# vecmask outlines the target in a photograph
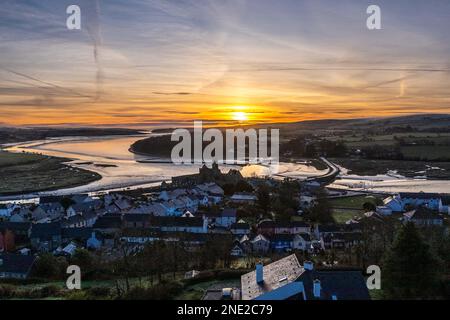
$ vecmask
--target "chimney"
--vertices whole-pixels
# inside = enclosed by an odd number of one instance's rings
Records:
[[[316,279],[315,281],[314,279],[313,286],[313,294],[315,298],[320,298],[321,294],[321,284],[320,280]]]
[[[307,270],[312,271],[313,269],[313,262],[311,261],[304,261],[304,265],[303,266],[305,270]]]
[[[258,263],[257,265],[256,263],[256,280],[257,284],[262,284],[264,281],[263,271],[263,267],[262,263]]]

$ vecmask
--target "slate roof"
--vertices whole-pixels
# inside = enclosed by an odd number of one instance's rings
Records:
[[[60,235],[61,233],[61,223],[59,222],[55,222],[51,223],[43,223],[33,224],[32,226],[30,238],[40,238],[41,240],[46,239],[50,239],[54,236]]]
[[[98,218],[95,223],[94,222],[93,228],[98,229],[117,229],[121,228],[122,224],[122,220],[120,215],[106,215]]]
[[[151,225],[155,227],[203,227],[203,218],[201,217],[178,217],[162,216],[160,217],[152,217],[151,221]]]
[[[222,217],[236,217],[237,213],[237,209],[231,208],[225,208],[222,212]]]
[[[443,205],[448,206],[450,205],[450,196],[442,196],[441,199]]]
[[[294,238],[294,235],[290,234],[275,234],[277,235],[273,235],[270,239],[271,239],[271,242],[292,242]]]
[[[9,273],[15,273],[28,274],[36,259],[36,257],[34,256],[14,254],[0,254],[0,259],[3,261],[0,265],[0,273],[4,272]]]
[[[329,270],[317,270],[307,271],[300,276],[299,281],[302,281],[304,285],[306,298],[309,300],[319,299],[320,300],[331,300],[333,295],[336,296],[337,300],[370,300],[370,297],[364,277],[361,271],[353,270],[335,270],[331,269]],[[320,280],[321,290],[321,294],[320,298],[315,298],[313,294],[313,280]]]
[[[275,228],[275,224],[276,225],[274,221],[270,220],[264,220],[260,222],[259,221],[258,228],[265,228],[263,229],[270,228]]]
[[[61,232],[62,236],[62,238],[67,239],[87,240],[92,235],[93,229],[94,228],[88,227],[84,227],[82,228],[62,228]]]
[[[125,214],[123,218],[124,221],[127,222],[146,222],[151,220],[152,215],[148,214]]]
[[[295,254],[294,254],[271,263],[263,267],[263,273],[264,283],[259,285],[256,281],[256,271],[250,272],[241,276],[241,284],[242,300],[251,300],[265,293],[272,291],[297,280],[302,274],[305,271],[296,258]]]
[[[232,229],[237,229],[246,230],[250,229],[250,225],[247,223],[241,223],[237,222],[239,223],[234,223],[229,227]]]
[[[264,282],[259,285],[256,281],[256,270],[241,276],[241,291],[243,300],[252,300],[264,294],[294,282],[301,282],[306,300],[330,300],[335,296],[337,300],[371,300],[364,277],[360,270],[339,270],[335,269],[323,270],[306,270],[300,265],[294,253],[293,254],[263,267],[263,276]],[[315,280],[320,280],[321,292],[320,297],[314,297],[313,290],[313,284]]]
[[[437,199],[441,198],[441,195],[437,193],[427,193],[421,192],[413,193],[407,192],[398,193],[402,199],[408,198],[417,199]]]
[[[0,222],[0,231],[11,230],[9,231],[16,232],[28,232],[28,229],[29,231],[31,227],[31,223],[29,222],[10,222],[4,221],[6,222]]]
[[[428,209],[429,208],[420,207],[420,208],[410,211],[404,214],[405,217],[409,219],[420,220],[426,220],[443,219],[443,218],[438,212]]]

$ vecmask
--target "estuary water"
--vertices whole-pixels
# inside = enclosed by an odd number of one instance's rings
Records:
[[[41,195],[56,195],[76,193],[97,193],[117,190],[132,189],[159,185],[163,181],[168,181],[174,176],[197,173],[200,165],[175,165],[168,159],[154,158],[135,154],[129,151],[130,146],[136,141],[147,137],[152,134],[145,135],[93,137],[73,137],[55,138],[11,145],[6,149],[11,152],[28,152],[39,153],[44,155],[68,158],[69,165],[99,173],[103,179],[78,187],[18,196],[1,197],[0,200],[14,200],[35,198]],[[450,193],[450,180],[443,180],[411,179],[396,175],[380,173],[376,176],[363,176],[353,175],[344,168],[342,168],[339,178],[330,187],[346,190],[389,193],[402,192],[427,192]],[[221,166],[221,170],[225,172],[232,168],[240,170],[244,177],[263,176],[289,177],[302,180],[311,177],[323,175],[328,170],[319,170],[305,163],[281,163],[276,167],[267,167],[259,165],[253,165],[244,167],[234,166]]]
[[[201,165],[175,165],[168,159],[154,158],[135,154],[129,151],[130,146],[136,141],[148,137],[148,135],[130,136],[82,137],[68,137],[34,141],[12,145],[6,149],[11,152],[26,152],[37,153],[50,156],[62,157],[70,159],[68,165],[96,172],[101,175],[102,179],[83,186],[21,196],[20,198],[34,198],[40,195],[55,195],[77,193],[94,193],[153,186],[157,185],[163,181],[168,181],[174,176],[197,173]],[[306,164],[298,163],[280,163],[275,169],[259,165],[253,165],[244,167],[224,165],[220,167],[224,173],[231,168],[239,169],[244,176],[270,176],[276,174],[281,177],[285,176],[300,179],[324,174],[328,170],[319,170]],[[18,197],[4,197],[0,200],[9,199]]]

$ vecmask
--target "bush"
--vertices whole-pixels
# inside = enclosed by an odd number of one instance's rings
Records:
[[[13,298],[16,294],[15,288],[13,286],[4,284],[6,285],[0,285],[0,298],[2,299],[6,299]]]
[[[141,287],[135,287],[128,291],[123,298],[125,300],[170,300],[184,287],[180,283],[176,282],[164,282],[166,283],[161,283],[152,287],[147,288]]]
[[[87,293],[94,299],[109,297],[111,292],[109,287],[92,287],[87,290]]]

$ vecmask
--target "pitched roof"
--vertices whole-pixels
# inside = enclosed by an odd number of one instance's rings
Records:
[[[129,213],[124,215],[123,220],[126,222],[147,222],[151,220],[152,215],[148,214],[131,214]]]
[[[422,199],[437,199],[441,198],[441,195],[437,193],[432,193],[418,192],[414,193],[408,192],[403,192],[398,194],[401,196],[399,197],[403,198]]]
[[[250,225],[247,223],[237,222],[239,223],[235,223],[231,224],[230,228],[233,229],[250,229]]]
[[[116,229],[121,228],[122,224],[121,216],[119,215],[106,215],[99,217],[94,224],[93,227],[97,229]]]
[[[441,198],[442,204],[447,206],[450,205],[450,196],[442,196]]]
[[[274,235],[270,238],[272,242],[292,242],[294,238],[294,235],[290,234],[278,234]]]
[[[295,254],[294,254],[269,264],[263,267],[263,275],[264,281],[261,285],[256,282],[256,271],[250,272],[241,276],[241,284],[242,300],[251,300],[261,295],[279,288],[295,281],[300,277],[304,270],[296,258]]]
[[[11,273],[16,273],[27,274],[30,270],[36,259],[36,257],[34,256],[14,254],[0,254],[0,273],[4,272]]]
[[[222,212],[222,217],[236,217],[237,213],[237,209],[233,208],[225,208]]]
[[[0,231],[9,230],[15,232],[25,232],[31,229],[31,223],[29,222],[10,222],[6,221],[4,222],[0,222]]]
[[[202,227],[203,225],[203,218],[201,217],[181,217],[163,216],[161,217],[157,216],[159,217],[152,217],[150,222],[152,226],[157,227]]]
[[[92,234],[93,230],[93,228],[89,227],[83,227],[81,228],[62,228],[62,238],[69,239],[78,239],[82,240],[90,238]]]
[[[32,226],[30,239],[31,238],[49,239],[53,236],[62,234],[61,233],[61,223],[59,222],[55,222],[51,223],[41,223],[33,224]]]
[[[407,219],[428,220],[439,219],[443,219],[443,218],[439,213],[424,207],[420,207],[420,208],[410,211],[404,214],[404,215]]]
[[[299,281],[302,281],[304,285],[306,298],[310,299],[331,300],[333,296],[336,296],[337,300],[370,300],[370,296],[367,287],[366,282],[361,271],[351,270],[334,270],[317,270],[307,271],[300,276]],[[315,298],[313,292],[313,284],[314,280],[320,280],[321,294],[320,298]]]

